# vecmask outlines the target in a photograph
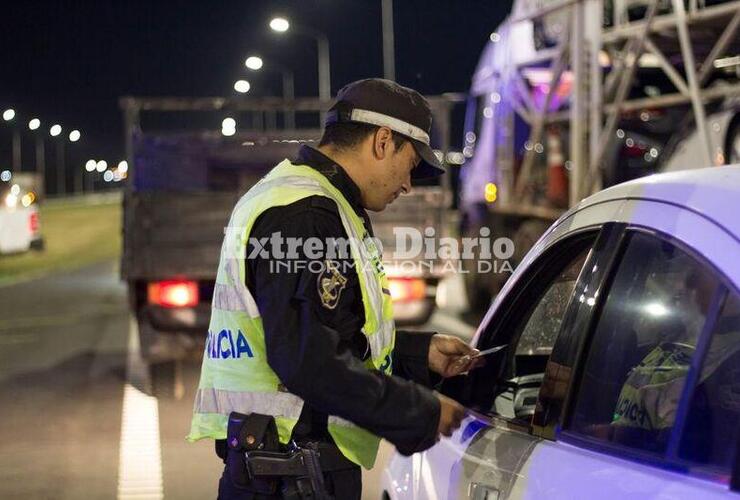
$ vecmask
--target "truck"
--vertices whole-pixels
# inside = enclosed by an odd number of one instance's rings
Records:
[[[740,36],[740,1],[654,0],[515,0],[510,16],[490,35],[473,76],[467,104],[460,190],[460,230],[462,237],[475,237],[482,228],[489,228],[494,237],[509,238],[513,243],[512,269],[553,221],[584,198],[605,187],[657,172],[740,162]],[[465,286],[471,309],[484,311],[510,273],[470,273],[464,274]]]
[[[127,283],[130,308],[138,328],[140,354],[151,372],[153,385],[163,384],[158,390],[165,391],[178,361],[201,354],[210,317],[210,309],[222,241],[231,211],[239,198],[275,165],[284,159],[294,157],[301,144],[317,145],[321,134],[318,117],[331,103],[319,99],[303,98],[287,101],[275,98],[141,98],[127,97],[120,100],[125,122],[127,155],[129,168],[123,195],[123,250],[121,260],[121,277]],[[423,228],[427,226],[442,227],[450,209],[450,188],[445,181],[419,187],[397,201],[390,210],[372,215],[376,236],[383,244],[383,255],[392,255],[395,242],[393,231],[398,226]],[[438,261],[428,266],[417,266],[414,271],[387,263],[391,290],[396,306],[396,319],[407,324],[422,324],[434,310],[436,286],[445,271]],[[450,109],[460,100],[459,96],[433,96],[429,99],[437,128],[434,137],[439,156],[445,157],[448,147]],[[295,115],[297,126],[289,128],[283,126],[287,114]]]

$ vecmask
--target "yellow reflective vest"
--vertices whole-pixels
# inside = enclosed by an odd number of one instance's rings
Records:
[[[199,384],[195,399],[189,442],[205,438],[226,439],[227,420],[231,411],[265,414],[275,416],[281,443],[287,443],[302,411],[303,400],[286,389],[267,362],[264,332],[260,314],[255,301],[245,284],[247,242],[253,225],[259,216],[269,208],[288,205],[310,196],[325,196],[335,202],[348,239],[352,259],[359,278],[365,316],[362,332],[367,338],[371,354],[366,363],[367,368],[391,373],[391,355],[395,339],[392,305],[387,283],[379,250],[370,237],[363,222],[343,195],[321,174],[310,166],[296,165],[285,159],[244,195],[233,210],[222,248],[212,304],[212,310]],[[329,415],[328,430],[338,447],[348,459],[368,469],[374,465],[379,442],[378,437],[342,418]]]

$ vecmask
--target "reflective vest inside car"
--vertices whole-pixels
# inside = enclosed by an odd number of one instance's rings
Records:
[[[362,332],[367,338],[371,354],[365,363],[368,369],[391,373],[391,353],[396,339],[390,294],[382,292],[388,288],[379,250],[368,234],[363,222],[343,195],[321,174],[310,166],[292,164],[285,159],[243,196],[233,210],[222,248],[212,303],[212,312],[188,441],[195,441],[204,438],[225,439],[229,412],[265,414],[275,416],[281,443],[287,443],[301,413],[304,401],[288,391],[268,364],[261,316],[254,299],[245,284],[247,242],[253,225],[259,216],[269,208],[288,205],[304,198],[317,195],[329,198],[336,203],[343,226],[350,243],[351,255],[359,280],[364,307],[365,321]],[[378,437],[344,419],[329,415],[328,430],[339,448],[348,459],[368,469],[374,465],[379,443]]]

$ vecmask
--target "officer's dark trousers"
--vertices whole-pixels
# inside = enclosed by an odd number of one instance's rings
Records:
[[[326,487],[329,493],[337,500],[361,500],[362,483],[361,470],[359,466],[355,468],[327,473],[324,474]],[[224,472],[219,482],[218,496],[218,500],[230,500],[234,499],[243,500],[259,500],[278,499],[283,498],[278,491],[278,495],[264,495],[252,493],[233,484],[226,466]]]

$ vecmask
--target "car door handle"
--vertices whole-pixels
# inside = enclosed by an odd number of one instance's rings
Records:
[[[499,500],[499,490],[490,486],[479,483],[470,483],[469,496],[470,500]]]

